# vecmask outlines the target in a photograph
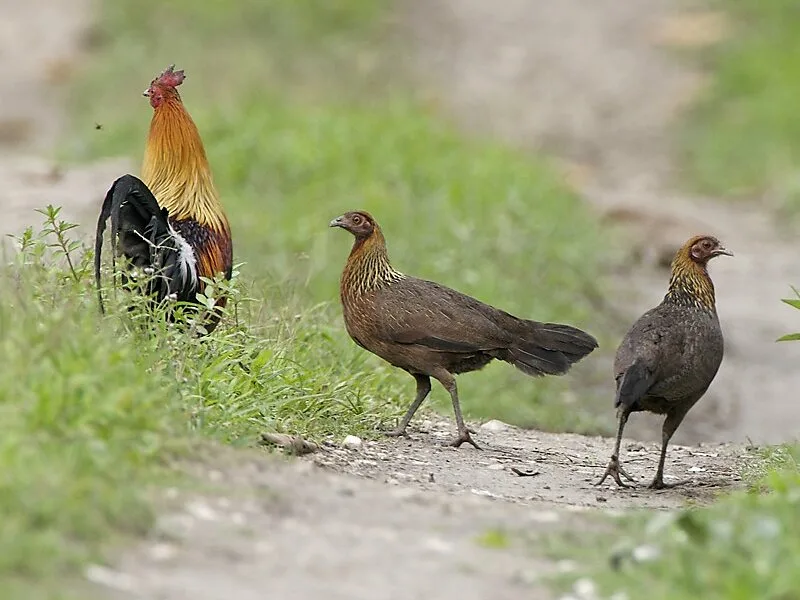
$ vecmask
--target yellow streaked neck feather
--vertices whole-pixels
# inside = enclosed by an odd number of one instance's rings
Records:
[[[384,237],[380,229],[376,226],[375,230],[370,237],[355,242],[345,267],[342,278],[342,291],[360,297],[370,292],[406,278],[404,274],[394,269],[390,264]]]
[[[161,206],[168,209],[171,218],[178,220],[193,219],[199,223],[221,231],[229,231],[229,225],[213,181],[203,145],[196,126],[178,98],[167,100],[155,110],[152,118],[142,166],[142,179],[154,195]]]

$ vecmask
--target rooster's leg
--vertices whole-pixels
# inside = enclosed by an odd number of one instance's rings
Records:
[[[613,453],[603,476],[595,485],[600,485],[605,481],[607,477],[611,476],[620,487],[632,487],[623,482],[620,476],[621,475],[631,482],[635,481],[621,466],[619,462],[619,456],[621,441],[625,425],[630,414],[624,410],[619,413],[619,425]]]
[[[451,442],[448,445],[458,448],[464,443],[468,443],[480,451],[480,446],[472,440],[470,432],[465,423],[462,414],[458,397],[457,387],[454,375],[443,369],[432,375],[446,388],[451,397],[457,426],[457,437]]]
[[[653,481],[648,487],[651,489],[668,489],[688,483],[689,479],[670,483],[665,483],[663,480],[665,461],[668,444],[672,436],[682,421],[687,411],[688,410],[681,410],[677,412],[668,413],[663,425],[662,432],[662,444],[659,463],[655,477]]]
[[[414,401],[402,419],[398,427],[393,430],[385,433],[387,436],[396,437],[407,436],[406,429],[414,415],[431,390],[430,378],[426,375],[416,374],[412,374],[416,380],[417,386],[416,396]]]

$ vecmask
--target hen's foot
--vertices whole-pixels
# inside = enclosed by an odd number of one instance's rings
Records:
[[[462,433],[461,431],[458,436],[454,440],[446,445],[458,448],[464,443],[470,444],[476,449],[480,450],[482,449],[471,437],[469,430],[465,429]]]
[[[656,477],[653,481],[647,488],[655,490],[669,489],[687,484],[691,480],[682,480],[674,482],[669,483],[665,483],[661,477]]]
[[[621,475],[629,481],[635,483],[635,479],[628,474],[620,465],[618,457],[614,456],[613,455],[602,477],[595,485],[600,486],[610,475],[618,486],[627,488],[634,487],[623,482],[620,476]]]

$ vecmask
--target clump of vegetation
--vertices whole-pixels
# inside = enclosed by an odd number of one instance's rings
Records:
[[[345,432],[371,436],[399,408],[385,400],[397,396],[383,369],[364,369],[364,355],[343,338],[332,334],[330,309],[320,306],[299,310],[290,303],[272,310],[249,299],[236,272],[232,282],[215,281],[206,291],[208,306],[221,291],[231,297],[218,330],[212,337],[198,337],[177,310],[174,324],[165,320],[166,307],[151,306],[141,295],[106,290],[108,317],[100,319],[89,251],[69,235],[75,226],[60,219],[58,208],[47,207],[41,232],[29,228],[16,240],[19,251],[0,272],[0,339],[5,365],[0,372],[0,402],[4,433],[0,451],[0,503],[4,517],[0,532],[0,582],[13,575],[34,578],[59,575],[89,559],[96,559],[109,534],[143,534],[153,521],[147,497],[148,485],[163,476],[178,477],[170,466],[198,443],[201,435],[236,444],[253,444],[261,431],[293,431],[317,438],[342,436]]]
[[[559,579],[560,586],[581,598],[576,592],[591,590],[592,595],[581,597],[626,598],[652,598],[667,600],[752,598],[795,599],[800,585],[800,576],[794,566],[800,554],[800,472],[797,465],[800,452],[796,447],[780,446],[755,459],[763,468],[751,483],[750,490],[735,493],[706,508],[692,508],[655,514],[644,511],[626,514],[614,520],[613,526],[588,528],[591,533],[581,532],[560,536],[557,554],[562,558],[569,558],[575,570]]]
[[[796,213],[800,206],[800,182],[796,167],[800,160],[800,126],[796,117],[796,99],[800,93],[800,39],[796,34],[797,4],[791,0],[729,0],[717,6],[729,15],[734,26],[727,38],[701,57],[711,75],[710,84],[686,124],[683,134],[685,164],[695,184],[704,192],[737,197],[762,198],[766,195],[776,200],[781,207]]]
[[[782,299],[782,303],[783,302],[797,309],[800,309],[800,292],[797,288],[791,287],[797,298]],[[800,340],[800,333],[791,333],[780,337],[777,341],[796,341]]]

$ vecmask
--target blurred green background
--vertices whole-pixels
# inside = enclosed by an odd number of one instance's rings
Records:
[[[335,3],[277,1],[197,4],[186,1],[157,1],[108,3],[97,37],[100,48],[76,87],[85,93],[75,95],[76,126],[63,154],[84,159],[121,154],[140,160],[152,109],[139,94],[148,81],[173,61],[188,74],[181,96],[200,129],[223,201],[232,221],[236,259],[244,262],[243,278],[253,280],[268,303],[290,291],[298,311],[320,302],[338,304],[338,281],[352,238],[327,228],[330,219],[348,210],[367,209],[377,218],[386,235],[392,260],[398,270],[444,283],[523,317],[572,323],[600,336],[604,326],[586,296],[596,289],[593,276],[604,260],[602,235],[586,210],[543,160],[507,148],[496,142],[470,139],[456,131],[388,65],[400,50],[392,43],[390,11],[387,3],[363,0]],[[549,428],[578,429],[593,425],[589,417],[564,405],[564,393],[576,378],[531,380],[506,365],[492,365],[484,372],[463,377],[462,394],[466,414]],[[413,380],[397,372],[395,393],[408,401],[413,395]],[[434,401],[449,407],[446,393],[435,388]],[[346,336],[337,313],[335,336]],[[367,358],[369,370],[382,362]]]

